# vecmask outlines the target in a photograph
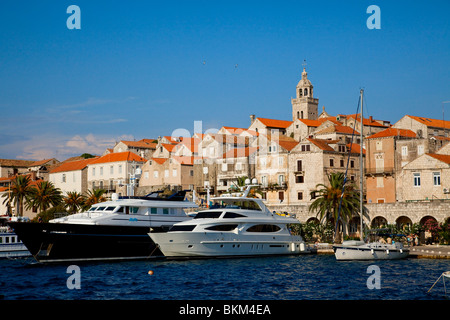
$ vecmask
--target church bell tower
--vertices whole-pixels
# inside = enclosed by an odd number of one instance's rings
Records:
[[[296,90],[296,98],[292,100],[292,108],[293,122],[296,119],[303,119],[318,120],[318,99],[313,97],[313,86],[307,76],[306,68],[303,68],[302,77],[297,85]]]

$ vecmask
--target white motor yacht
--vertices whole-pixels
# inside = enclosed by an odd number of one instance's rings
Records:
[[[116,260],[143,259],[156,256],[163,256],[148,236],[148,232],[165,232],[175,223],[192,219],[184,210],[199,207],[194,203],[185,200],[185,191],[180,191],[171,195],[166,196],[159,192],[155,192],[146,196],[140,197],[128,196],[119,198],[115,193],[112,200],[95,204],[88,211],[51,220],[47,223],[13,222],[8,223],[14,230],[38,262],[84,261],[93,260]]]
[[[248,186],[244,194],[234,194],[211,198],[216,204],[207,210],[199,211],[193,220],[176,223],[167,233],[149,233],[149,235],[166,257],[211,257],[234,256],[279,255],[310,253],[300,235],[295,235],[291,232],[290,225],[299,224],[298,220],[288,215],[281,215],[270,212],[261,199],[246,197],[252,186]]]

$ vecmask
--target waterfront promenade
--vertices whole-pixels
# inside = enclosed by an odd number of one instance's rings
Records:
[[[419,258],[442,259],[450,259],[450,245],[423,245],[421,246],[416,246],[410,247],[410,257],[415,258]],[[334,254],[331,244],[321,244],[317,249],[317,254]]]
[[[450,259],[450,246],[446,245],[424,245],[422,246],[415,246],[410,248],[410,256],[414,256],[418,258],[430,258],[441,259],[439,258],[446,259]]]

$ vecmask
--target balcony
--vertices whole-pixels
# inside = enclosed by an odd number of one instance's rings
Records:
[[[367,176],[381,176],[394,175],[395,171],[395,168],[393,167],[385,167],[381,168],[365,168],[364,170],[364,174]]]
[[[280,184],[276,183],[272,184],[265,184],[261,185],[261,189],[269,191],[284,190],[288,189],[287,182],[283,182]]]

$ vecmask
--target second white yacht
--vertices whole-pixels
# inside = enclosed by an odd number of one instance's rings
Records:
[[[270,212],[261,199],[247,197],[252,186],[248,186],[244,194],[233,194],[212,198],[216,203],[210,209],[198,212],[194,219],[174,224],[167,233],[149,233],[149,235],[166,257],[211,257],[234,256],[277,255],[283,255],[311,253],[300,235],[295,235],[291,232],[291,228],[300,221],[288,215],[281,215]]]

